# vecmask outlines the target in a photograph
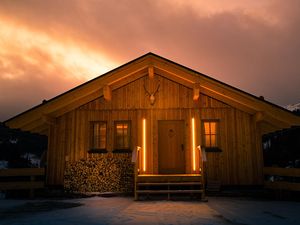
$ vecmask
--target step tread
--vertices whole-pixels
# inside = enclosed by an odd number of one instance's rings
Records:
[[[200,182],[140,182],[142,183],[137,183],[138,186],[177,186],[175,185],[180,186],[187,186],[198,185],[202,185],[202,183]]]
[[[158,194],[171,193],[169,194],[174,193],[203,193],[203,190],[137,190],[136,192],[139,194]]]

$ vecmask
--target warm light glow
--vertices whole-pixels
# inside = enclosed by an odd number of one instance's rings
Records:
[[[146,169],[146,119],[143,119],[143,170],[145,173]]]
[[[193,171],[196,171],[196,161],[195,156],[196,158],[195,154],[196,156],[195,151],[195,122],[193,117],[192,120],[192,151],[193,157],[192,155],[193,163]]]
[[[65,40],[61,40],[57,37],[51,36],[43,32],[40,32],[26,28],[0,18],[0,60],[5,61],[4,65],[10,63],[9,59],[6,59],[5,55],[11,55],[11,52],[17,53],[23,56],[23,60],[32,66],[42,64],[44,70],[57,73],[56,69],[59,68],[65,72],[64,76],[72,76],[81,79],[87,80],[106,72],[113,68],[116,65],[104,55],[90,48],[86,48],[70,41]],[[22,71],[12,74],[4,74],[7,79],[16,79],[22,76]]]

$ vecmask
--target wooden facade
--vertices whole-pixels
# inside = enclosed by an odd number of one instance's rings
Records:
[[[114,154],[120,149],[116,149],[116,121],[127,121],[130,126],[130,135],[129,148],[124,152],[128,153],[140,147],[142,156],[138,163],[140,174],[152,174],[173,173],[198,174],[200,170],[205,171],[201,168],[201,155],[197,146],[203,146],[206,139],[203,122],[216,121],[217,127],[209,138],[216,144],[217,148],[207,148],[206,155],[207,160],[205,170],[207,179],[218,180],[224,185],[263,185],[263,156],[261,146],[261,136],[266,133],[295,125],[300,125],[300,118],[277,106],[202,74],[175,63],[152,53],[149,53],[141,57],[48,101],[5,122],[10,127],[48,135],[47,180],[48,185],[63,185],[64,169],[66,161],[75,161],[92,157],[97,151],[91,152],[91,123],[99,121],[106,124],[106,133],[104,154]]]

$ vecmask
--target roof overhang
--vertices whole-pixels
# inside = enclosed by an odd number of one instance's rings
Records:
[[[226,84],[193,70],[152,53],[148,53],[107,73],[85,83],[41,104],[14,117],[3,123],[11,128],[18,128],[25,131],[29,131],[44,134],[47,132],[48,125],[54,123],[55,118],[75,109],[80,106],[104,95],[105,89],[107,86],[111,92],[150,73],[149,67],[152,73],[157,74],[173,81],[180,83],[185,86],[192,89],[197,85],[200,89],[201,93],[211,96],[229,105],[253,115],[256,122],[265,121],[272,124],[277,124],[279,128],[289,127],[293,125],[300,125],[300,118],[283,108]]]

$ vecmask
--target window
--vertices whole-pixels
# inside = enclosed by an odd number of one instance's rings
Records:
[[[100,122],[96,121],[98,122],[91,122],[91,139],[90,148],[93,150],[101,150],[106,149],[106,146],[107,126],[106,122]]]
[[[130,121],[116,121],[115,124],[115,146],[114,146],[116,150],[129,149],[130,149]]]
[[[206,151],[213,150],[217,151],[221,151],[219,148],[219,121],[215,120],[211,120],[213,121],[203,121],[202,124],[202,137],[203,135],[202,141],[203,145],[206,149]]]

